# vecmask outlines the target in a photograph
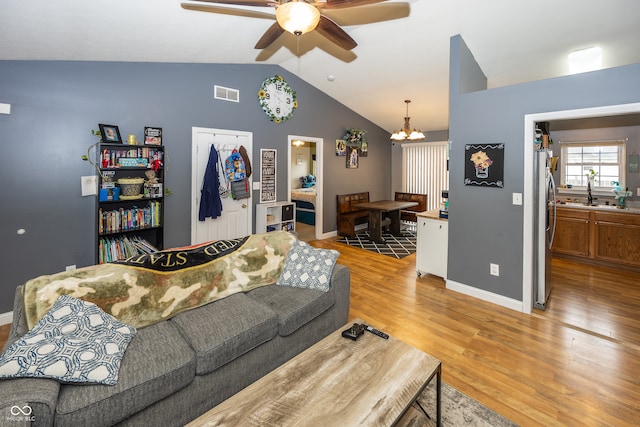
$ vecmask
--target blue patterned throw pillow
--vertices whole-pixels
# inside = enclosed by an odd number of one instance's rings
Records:
[[[293,245],[287,256],[283,270],[277,283],[278,285],[312,289],[320,290],[326,292],[330,289],[330,280],[334,266],[339,255],[339,251],[333,250],[315,248],[302,241],[296,240]]]
[[[12,378],[29,377],[50,378],[69,383],[95,383],[113,385],[117,383],[121,360],[128,345],[137,332],[135,328],[119,321],[99,308],[95,304],[77,299],[68,295],[61,295],[43,318],[26,334],[11,345],[0,357],[0,378]]]

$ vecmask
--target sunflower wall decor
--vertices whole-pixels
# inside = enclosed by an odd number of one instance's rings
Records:
[[[503,181],[504,175],[504,144],[467,144],[465,147],[465,177],[464,181],[465,185],[497,187],[502,188],[504,185]]]

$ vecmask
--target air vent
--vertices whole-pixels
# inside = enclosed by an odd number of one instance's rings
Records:
[[[239,90],[220,86],[214,84],[214,98],[229,101],[235,102],[239,102]]]

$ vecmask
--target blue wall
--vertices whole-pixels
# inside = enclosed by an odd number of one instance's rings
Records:
[[[132,63],[20,61],[0,61],[0,103],[11,104],[11,115],[0,115],[0,183],[0,200],[0,239],[4,248],[0,263],[0,313],[11,311],[15,286],[39,275],[55,273],[72,264],[82,267],[93,263],[95,198],[80,196],[80,176],[95,174],[94,169],[80,158],[96,139],[89,133],[101,123],[118,125],[124,139],[131,132],[141,139],[144,126],[162,126],[167,155],[166,184],[174,193],[166,199],[165,220],[165,247],[190,244],[191,174],[191,128],[195,126],[228,129],[253,132],[254,153],[259,153],[260,148],[277,148],[279,155],[277,182],[279,200],[286,200],[287,176],[287,136],[291,134],[324,138],[324,214],[322,225],[324,233],[335,230],[336,194],[369,190],[374,198],[387,198],[390,192],[390,155],[389,134],[320,91],[277,66],[263,65]],[[258,103],[257,92],[263,80],[276,74],[282,74],[296,91],[300,106],[290,120],[281,124],[270,122]],[[344,158],[335,156],[335,138],[341,138],[348,127],[367,129],[369,156],[362,159],[358,169],[346,169]],[[213,99],[213,84],[240,89],[240,103],[227,102]],[[22,236],[15,233],[20,227],[27,231]],[[252,163],[260,164],[255,154]]]
[[[523,206],[512,205],[512,192],[524,193],[524,116],[528,114],[640,102],[640,64],[486,90],[486,78],[461,37],[453,36],[450,45],[450,137],[452,144],[450,158],[449,225],[448,280],[516,300],[522,301],[523,247]],[[505,143],[504,188],[464,186],[464,167],[467,160],[464,145],[472,144]],[[500,264],[500,276],[490,276],[489,263]]]

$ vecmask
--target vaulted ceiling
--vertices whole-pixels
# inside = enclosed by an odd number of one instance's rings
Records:
[[[325,12],[329,17],[342,26],[359,45],[349,52],[337,47],[315,32],[296,37],[286,32],[266,50],[255,50],[254,45],[275,19],[270,9],[250,7],[206,8],[195,2],[187,2],[182,6],[180,0],[96,0],[86,1],[56,0],[0,1],[0,60],[55,60],[278,64],[390,132],[402,126],[405,113],[404,99],[410,99],[411,125],[425,131],[448,129],[449,41],[451,36],[461,34],[488,79],[490,88],[549,78],[568,74],[567,54],[575,50],[597,45],[603,49],[603,68],[640,62],[640,23],[640,0],[540,0],[532,1],[496,0],[391,0],[371,5]]]

